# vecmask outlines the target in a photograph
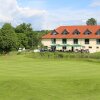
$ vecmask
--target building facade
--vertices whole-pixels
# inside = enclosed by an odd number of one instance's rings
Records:
[[[48,47],[49,49],[58,50],[62,50],[69,51],[67,50],[73,51],[82,50],[86,50],[90,52],[91,53],[96,52],[100,52],[100,26],[98,25],[96,26],[61,26],[54,30],[51,33],[47,33],[49,34],[43,36],[42,39],[42,43],[43,45]]]

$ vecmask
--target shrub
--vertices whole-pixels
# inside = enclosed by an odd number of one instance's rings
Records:
[[[87,53],[71,53],[57,52],[43,52],[39,53],[30,53],[26,56],[34,58],[48,59],[98,59],[99,61],[100,57],[100,53],[95,53],[91,54]]]

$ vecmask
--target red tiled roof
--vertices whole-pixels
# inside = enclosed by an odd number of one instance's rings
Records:
[[[84,25],[86,26],[61,26],[54,30],[59,34],[53,35],[51,33],[47,33],[49,34],[43,36],[43,37],[41,38],[46,39],[59,38],[57,39],[65,38],[70,38],[68,39],[75,38],[81,38],[79,39],[84,38],[92,38],[90,39],[95,38],[100,39],[100,35],[96,35],[96,33],[99,29],[100,31],[100,25],[90,26]],[[91,35],[86,35],[83,33],[87,30],[88,30],[93,33],[89,34]],[[78,35],[74,35],[73,33],[76,29],[81,33]],[[61,33],[65,30],[66,30],[70,33],[65,35],[64,35]]]

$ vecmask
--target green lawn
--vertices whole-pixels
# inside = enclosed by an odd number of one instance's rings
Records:
[[[14,55],[12,56],[4,56],[0,57],[0,100],[100,100],[100,63],[90,62],[85,61],[65,60],[57,60],[35,59],[26,57],[23,55]]]

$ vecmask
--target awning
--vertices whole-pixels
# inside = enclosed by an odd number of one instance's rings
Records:
[[[72,45],[68,44],[53,44],[50,46],[62,47],[64,46],[69,47],[84,47],[82,45],[76,44]]]
[[[62,46],[71,47],[71,45],[69,44],[62,44]]]
[[[62,46],[59,44],[51,44],[51,46]]]
[[[69,47],[67,46],[71,47],[71,45],[67,44],[53,44],[50,46],[62,47],[64,46]]]
[[[57,46],[57,44],[51,44],[51,46]]]
[[[73,47],[83,47],[83,46],[78,44],[74,44],[74,45],[71,46]]]

